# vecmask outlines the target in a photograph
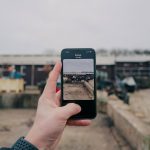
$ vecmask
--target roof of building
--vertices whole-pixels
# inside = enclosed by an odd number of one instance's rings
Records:
[[[150,61],[150,56],[142,55],[141,56],[137,55],[132,55],[134,56],[122,56],[116,57],[116,62],[145,62]]]
[[[97,55],[96,60],[96,64],[99,65],[114,65],[115,63],[115,57],[111,56],[101,56]]]
[[[42,55],[0,55],[0,64],[15,64],[28,65],[32,64],[35,65],[46,64],[50,63],[48,64],[53,64],[58,60],[60,59],[59,56]]]
[[[53,64],[58,60],[60,60],[60,56],[44,55],[0,55],[0,64],[11,64],[18,65],[16,64],[25,65],[32,65],[30,64],[36,65]],[[116,61],[117,62],[143,62],[150,61],[150,56],[141,56],[137,55],[129,56],[120,56],[116,57],[112,56],[105,56],[97,55],[96,58],[96,64],[99,65],[114,65]]]

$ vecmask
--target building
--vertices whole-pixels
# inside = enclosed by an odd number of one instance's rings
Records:
[[[14,65],[17,71],[18,71],[23,74],[24,74],[24,79],[26,83],[26,85],[37,85],[37,83],[41,81],[46,79],[48,74],[43,71],[42,69],[44,65],[49,64],[53,66],[55,63],[59,58],[58,56],[44,55],[0,55],[0,66],[5,69],[5,66],[10,65]]]
[[[131,56],[116,56],[118,57],[110,56],[105,56],[97,55],[96,60],[96,69],[107,73],[108,75],[108,79],[113,80],[114,80],[116,75],[121,76],[119,77],[124,78],[129,76],[133,76],[137,81],[142,83],[143,82],[150,85],[150,56],[138,56],[135,55]],[[45,73],[42,69],[45,64],[49,64],[53,66],[57,60],[60,60],[60,56],[42,55],[0,55],[0,65],[3,69],[7,64],[15,65],[17,71],[18,71],[24,74],[24,78],[26,83],[26,85],[36,85],[41,81],[46,79],[48,74]]]
[[[115,78],[115,58],[111,56],[103,56],[97,55],[96,60],[96,69],[100,71],[104,72],[108,74],[108,79],[114,80]]]
[[[127,56],[129,57],[117,57],[116,60],[116,71],[115,69],[116,73],[117,73],[125,77],[128,76],[132,76],[136,78],[149,78],[150,76],[150,57],[148,56],[133,56],[135,57],[131,56]]]

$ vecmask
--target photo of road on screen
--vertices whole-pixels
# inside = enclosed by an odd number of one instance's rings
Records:
[[[92,59],[64,59],[63,62],[63,99],[66,100],[94,100],[94,60]]]

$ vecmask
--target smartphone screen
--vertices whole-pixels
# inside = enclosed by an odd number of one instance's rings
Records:
[[[63,99],[66,100],[94,100],[94,64],[94,60],[92,59],[64,59],[63,62],[63,92],[64,90]]]
[[[80,114],[74,117],[77,118],[92,118],[92,116],[95,116],[96,110],[96,98],[95,79],[95,52],[94,50],[89,48],[84,48],[86,49],[64,49],[61,54],[62,66],[62,71],[61,80],[62,84],[61,88],[62,92],[62,105],[73,102],[78,104],[80,105],[82,110]]]

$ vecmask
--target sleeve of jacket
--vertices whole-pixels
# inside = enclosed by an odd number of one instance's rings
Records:
[[[18,139],[14,145],[10,148],[0,148],[0,150],[38,150],[35,146],[28,142],[29,141],[24,140],[24,137],[22,137]]]

